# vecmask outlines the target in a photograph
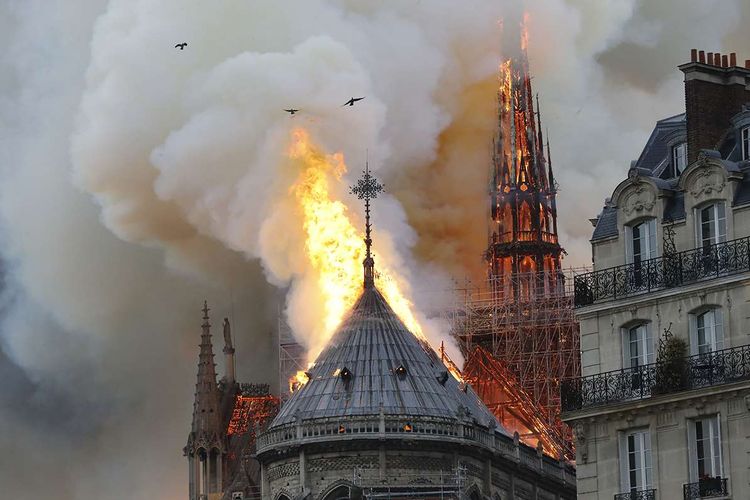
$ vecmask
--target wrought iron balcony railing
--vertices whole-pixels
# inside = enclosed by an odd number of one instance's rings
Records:
[[[684,500],[693,500],[718,497],[723,497],[728,495],[727,478],[716,477],[702,478],[697,482],[690,483],[683,485],[683,492]]]
[[[675,253],[671,255],[578,275],[574,279],[574,300],[576,308],[598,302],[616,299],[665,288],[677,287],[695,282],[700,280],[750,271],[750,236],[726,242]]]
[[[647,490],[642,490],[629,492],[625,493],[615,494],[614,500],[655,500],[656,496],[656,489],[649,489]]]
[[[538,233],[535,231],[519,231],[515,232],[509,231],[498,234],[499,233],[493,233],[491,240],[493,244],[512,243],[517,241],[524,242],[533,242],[541,240],[541,241],[554,244],[558,243],[558,238],[556,234],[550,232],[542,231]]]
[[[632,400],[646,399],[654,395],[671,393],[750,379],[750,344],[687,357],[678,373],[675,363],[665,364],[655,363],[583,377],[561,382],[561,401],[563,411],[571,411]]]

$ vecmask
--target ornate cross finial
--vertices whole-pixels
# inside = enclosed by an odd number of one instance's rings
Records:
[[[209,318],[208,314],[210,310],[210,309],[207,304],[207,302],[208,301],[204,300],[204,305],[202,310],[203,314],[203,318],[204,320],[208,320]]]
[[[378,193],[383,192],[383,185],[378,182],[370,173],[369,168],[369,162],[366,162],[366,168],[363,172],[363,176],[357,180],[357,184],[349,189],[351,193],[357,195],[358,199],[365,199],[366,229],[366,236],[364,240],[366,247],[366,257],[363,263],[364,267],[364,285],[366,289],[374,286],[374,261],[371,255],[371,247],[372,243],[371,234],[370,211],[370,200],[377,198]]]

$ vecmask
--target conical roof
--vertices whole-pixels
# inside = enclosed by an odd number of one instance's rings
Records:
[[[299,418],[304,420],[320,418],[386,414],[420,417],[474,418],[479,424],[500,428],[499,423],[471,389],[450,376],[435,352],[412,334],[398,317],[375,286],[364,286],[363,293],[309,371],[310,380],[294,393],[271,424],[271,428],[292,422]]]

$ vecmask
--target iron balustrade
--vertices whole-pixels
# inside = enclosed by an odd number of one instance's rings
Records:
[[[598,302],[616,299],[666,288],[676,287],[696,282],[700,280],[750,271],[750,236],[726,242],[710,245],[639,262],[614,267],[574,276],[574,302],[576,307],[586,306]]]
[[[649,489],[647,490],[642,490],[629,492],[625,493],[615,494],[614,500],[655,500],[656,496],[656,489]]]
[[[750,379],[750,344],[691,356],[685,358],[684,371],[675,375],[672,368],[660,363],[645,364],[637,367],[611,371],[561,382],[561,402],[563,411],[571,411],[633,400],[645,399],[654,395],[677,392]]]
[[[558,242],[558,236],[554,233],[543,231],[539,232],[535,231],[525,231],[508,231],[501,233],[493,233],[491,240],[493,244],[512,243],[517,241],[526,242],[533,242],[541,240],[546,243],[557,244]]]
[[[696,482],[684,484],[683,489],[683,494],[684,500],[694,500],[706,498],[721,497],[727,496],[728,494],[727,478],[715,477],[706,477],[708,478],[703,478]]]

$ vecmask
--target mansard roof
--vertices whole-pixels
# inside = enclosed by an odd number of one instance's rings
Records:
[[[271,424],[271,428],[295,421],[322,418],[356,416],[394,415],[420,417],[472,418],[481,425],[493,427],[508,435],[470,387],[459,383],[447,370],[433,350],[409,331],[376,288],[372,286],[365,288],[357,302],[309,371],[310,380],[294,393]]]
[[[636,168],[648,171],[651,176],[665,178],[669,176],[669,168],[671,157],[671,146],[678,142],[686,140],[686,125],[685,112],[659,121],[656,124],[644,148],[634,166]]]

